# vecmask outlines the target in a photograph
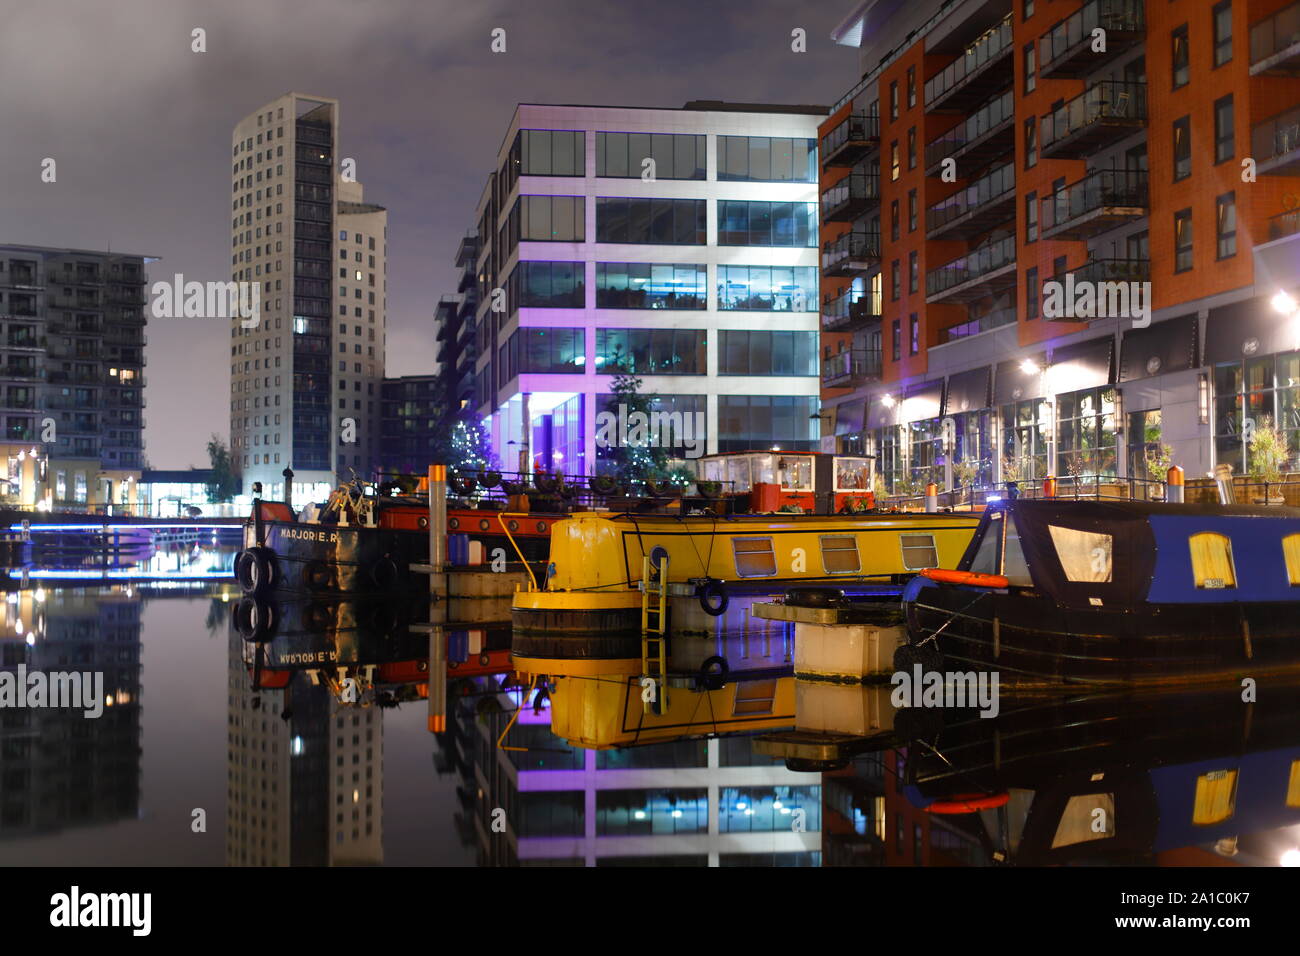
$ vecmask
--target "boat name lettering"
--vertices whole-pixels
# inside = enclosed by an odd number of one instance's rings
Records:
[[[311,529],[283,529],[280,534],[287,539],[309,540],[327,543],[335,543],[338,539],[338,532]]]

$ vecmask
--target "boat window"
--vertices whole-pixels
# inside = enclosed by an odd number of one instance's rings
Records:
[[[1291,764],[1286,796],[1286,806],[1290,808],[1300,808],[1300,760],[1295,760]]]
[[[1289,581],[1292,586],[1300,585],[1300,534],[1286,535],[1282,540],[1286,569]]]
[[[1112,535],[1090,532],[1049,525],[1049,532],[1068,581],[1089,583],[1112,582]]]
[[[765,679],[767,680],[740,681],[736,685],[733,709],[733,716],[748,715],[769,714],[773,712],[777,686],[777,679]]]
[[[771,537],[761,538],[733,538],[733,551],[737,572],[740,577],[754,577],[775,575],[777,570]]]
[[[999,559],[1002,530],[1001,514],[996,512],[991,519],[981,540],[971,566],[969,570],[976,573],[995,574],[999,573]]]
[[[737,492],[745,492],[751,490],[750,458],[746,457],[735,457],[727,460],[727,479],[731,484],[730,491]]]
[[[835,490],[867,490],[871,488],[869,461],[864,458],[835,458]]]
[[[1220,770],[1206,773],[1198,777],[1195,793],[1192,822],[1197,825],[1207,826],[1224,822],[1234,815],[1238,771],[1234,770]]]
[[[1196,587],[1209,589],[1236,588],[1236,580],[1231,551],[1231,541],[1226,535],[1210,532],[1201,532],[1190,536],[1189,543],[1193,573]]]
[[[801,457],[783,457],[778,460],[777,467],[778,480],[782,490],[805,491],[813,491],[812,464],[812,459]]]
[[[1115,837],[1115,824],[1115,802],[1113,793],[1070,796],[1062,813],[1051,845],[1051,849]]]
[[[918,570],[938,567],[937,553],[933,534],[901,534],[900,541],[904,568],[908,570]]]
[[[1027,587],[1032,586],[1032,581],[1022,547],[1017,527],[1013,518],[1009,514],[1006,519],[1006,540],[1002,574],[1007,578],[1009,585]]]
[[[825,572],[830,574],[841,573],[857,573],[861,567],[855,537],[851,535],[823,535],[820,539],[821,543],[822,559]]]

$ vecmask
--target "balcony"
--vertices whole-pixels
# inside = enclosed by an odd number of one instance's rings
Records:
[[[1009,13],[1002,21],[965,49],[962,55],[926,82],[924,88],[925,112],[965,112],[983,102],[991,95],[1008,86],[1012,81],[1010,58],[1014,47],[1011,15]]]
[[[1250,46],[1250,75],[1271,75],[1294,76],[1300,75],[1300,2],[1297,2],[1252,25],[1249,32]]]
[[[1294,108],[1252,128],[1251,138],[1253,158],[1257,161],[1257,173],[1263,175],[1300,176],[1300,108]]]
[[[866,114],[852,114],[821,138],[820,153],[823,168],[834,166],[851,166],[879,146],[879,116]]]
[[[967,254],[928,272],[926,279],[927,303],[972,301],[1014,287],[1016,278],[1016,247],[1015,236],[1008,236],[979,247]]]
[[[1015,323],[1017,319],[1016,311],[1013,307],[994,311],[978,317],[972,318],[965,322],[942,329],[939,334],[941,344],[972,336],[1001,327]]]
[[[1091,0],[1078,11],[1058,23],[1039,39],[1039,75],[1043,78],[1078,78],[1094,72],[1145,39],[1145,0]],[[1105,30],[1105,52],[1093,51],[1093,30],[1098,28]]]
[[[8,365],[4,366],[0,366],[0,378],[16,379],[21,380],[37,380],[40,376],[39,370],[33,366],[13,365]]]
[[[858,217],[879,202],[879,176],[877,171],[869,173],[852,173],[821,194],[821,216],[823,221],[849,222]]]
[[[822,328],[826,331],[853,331],[879,319],[882,311],[882,294],[860,290],[850,290],[840,295],[826,298],[821,308]]]
[[[998,158],[1014,151],[1015,143],[1014,112],[1014,93],[1010,90],[993,98],[963,122],[925,146],[926,177],[940,175],[944,160],[953,159],[958,163],[958,178],[965,178],[961,170],[976,171]]]
[[[30,267],[24,267],[12,264],[8,274],[0,273],[0,285],[12,288],[30,289],[35,290],[43,287],[38,271]]]
[[[1044,158],[1085,158],[1145,127],[1147,116],[1145,84],[1110,81],[1097,82],[1052,113],[1042,118],[1040,144],[1041,153]]]
[[[824,244],[821,261],[823,276],[854,276],[871,272],[879,269],[881,250],[879,233],[856,229]]]
[[[1268,219],[1269,231],[1269,241],[1285,238],[1300,233],[1300,208],[1276,215]]]
[[[1042,239],[1086,240],[1132,220],[1146,216],[1148,207],[1148,181],[1146,171],[1099,170],[1042,199],[1040,222]]]
[[[882,353],[880,349],[870,350],[854,349],[823,359],[821,379],[824,388],[854,387],[880,381],[882,373]]]
[[[1061,284],[1065,302],[1070,306],[1059,315],[1050,315],[1043,308],[1043,317],[1048,321],[1079,322],[1095,317],[1130,316],[1133,304],[1128,291],[1122,284],[1133,282],[1146,282],[1150,280],[1150,259],[1091,259],[1083,266],[1052,276],[1050,280]],[[1085,284],[1090,285],[1093,291],[1093,312],[1087,315],[1075,313],[1073,291]]]
[[[946,199],[931,206],[927,211],[927,239],[970,239],[986,232],[993,227],[1014,219],[1016,203],[1014,162],[997,168]]]

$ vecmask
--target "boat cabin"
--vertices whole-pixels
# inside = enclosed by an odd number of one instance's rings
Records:
[[[842,456],[819,453],[768,450],[716,454],[700,458],[696,472],[702,480],[720,482],[729,498],[747,500],[748,506],[735,509],[762,513],[797,507],[808,513],[835,513],[872,509],[874,505],[871,459],[864,457]]]

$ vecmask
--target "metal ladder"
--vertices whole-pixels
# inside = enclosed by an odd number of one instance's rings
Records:
[[[653,566],[649,555],[643,556],[642,581],[642,612],[641,616],[642,646],[641,674],[655,681],[655,695],[653,701],[642,698],[644,713],[663,713],[667,706],[667,638],[668,556],[664,554],[658,567]]]

